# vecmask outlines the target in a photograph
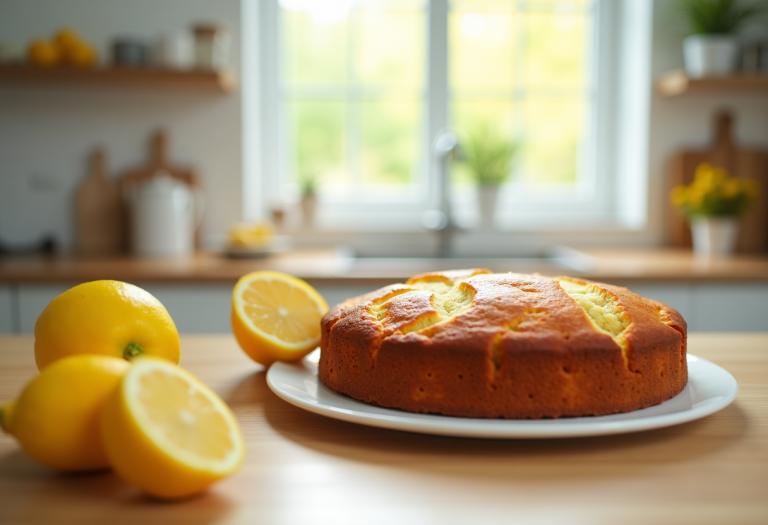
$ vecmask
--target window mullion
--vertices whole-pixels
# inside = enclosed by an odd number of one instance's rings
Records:
[[[427,82],[429,94],[427,112],[427,136],[425,142],[427,146],[427,159],[430,177],[427,183],[429,190],[428,194],[432,196],[429,205],[435,206],[437,202],[437,197],[440,193],[439,182],[439,166],[432,154],[432,142],[440,131],[448,126],[448,0],[431,0],[429,4],[428,29],[428,75]]]
[[[259,2],[260,41],[259,79],[274,79],[274,81],[261,81],[257,91],[260,95],[261,126],[259,135],[261,142],[260,174],[278,174],[272,177],[260,177],[260,193],[271,196],[273,200],[280,195],[286,171],[285,160],[285,151],[286,147],[284,138],[285,128],[283,124],[285,117],[285,108],[280,92],[282,88],[282,69],[281,65],[283,54],[280,42],[282,27],[280,21],[278,3],[274,2]],[[269,212],[269,202],[262,202],[260,213],[250,213],[249,216],[266,216]]]
[[[354,194],[360,190],[362,176],[360,162],[361,133],[360,110],[360,88],[355,66],[358,54],[358,47],[357,43],[358,37],[357,25],[353,20],[348,25],[348,39],[349,51],[347,57],[347,76],[348,80],[346,106],[345,111],[347,130],[345,139],[346,147],[346,155],[350,180]],[[354,10],[350,15],[350,21],[359,14]]]

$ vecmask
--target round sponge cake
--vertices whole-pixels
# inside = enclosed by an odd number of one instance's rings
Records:
[[[630,411],[658,404],[680,393],[687,383],[686,343],[688,326],[674,309],[616,286],[566,277],[549,278],[537,275],[496,274],[476,269],[424,274],[347,301],[332,308],[323,318],[319,379],[329,388],[368,403],[409,411],[476,418],[554,418],[566,416],[594,416]]]

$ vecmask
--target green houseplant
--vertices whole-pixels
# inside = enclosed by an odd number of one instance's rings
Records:
[[[680,9],[686,20],[690,35],[683,42],[686,70],[691,78],[698,78],[716,75],[727,75],[736,69],[738,50],[738,34],[747,24],[766,11],[765,4],[748,3],[743,0],[679,0]]]
[[[481,224],[488,226],[493,223],[497,205],[500,186],[510,179],[516,158],[520,150],[520,143],[486,123],[482,123],[465,136],[462,145],[465,165],[477,187],[477,193]]]
[[[500,186],[510,178],[515,158],[519,150],[519,143],[487,124],[480,124],[472,132],[467,134],[462,146],[466,164],[475,182],[481,186]]]

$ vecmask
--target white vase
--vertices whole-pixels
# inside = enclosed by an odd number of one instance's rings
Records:
[[[692,35],[684,39],[683,45],[685,68],[689,77],[694,78],[729,75],[736,70],[739,46],[737,39],[733,36],[723,35]]]
[[[477,187],[477,202],[480,219],[480,224],[485,227],[489,227],[493,226],[495,217],[499,195],[499,185],[481,185]]]
[[[735,252],[739,224],[738,219],[730,217],[712,217],[708,218],[694,218],[691,222],[693,241],[694,254],[699,257],[722,257],[727,256]]]

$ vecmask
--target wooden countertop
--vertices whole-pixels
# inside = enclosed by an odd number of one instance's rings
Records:
[[[357,263],[333,249],[307,249],[290,251],[259,259],[231,259],[218,252],[200,252],[191,257],[163,259],[144,259],[127,256],[104,258],[83,258],[72,256],[0,256],[0,283],[75,283],[100,279],[113,279],[132,282],[195,283],[234,283],[239,277],[251,271],[272,270],[293,274],[313,282],[363,282],[372,286],[401,281],[413,275],[441,268],[473,267],[482,266],[497,271],[509,271],[550,275],[567,275],[608,282],[652,282],[664,281],[687,282],[768,282],[768,256],[738,256],[726,259],[702,260],[695,258],[688,249],[630,249],[569,250],[557,260],[526,259],[370,259]]]
[[[0,434],[0,524],[156,524],[263,523],[273,525],[305,523],[405,523],[588,523],[593,524],[714,523],[768,524],[768,385],[768,334],[698,334],[690,335],[689,351],[716,363],[733,373],[741,388],[732,405],[701,420],[667,428],[624,435],[552,440],[481,440],[420,435],[356,425],[312,414],[280,400],[266,385],[264,369],[245,358],[231,336],[194,336],[182,338],[182,363],[229,402],[241,424],[248,444],[248,460],[240,472],[214,486],[205,496],[166,505],[148,499],[109,472],[81,475],[59,475],[29,459],[10,436]],[[15,397],[36,371],[33,356],[33,338],[26,336],[0,337],[0,401]]]

